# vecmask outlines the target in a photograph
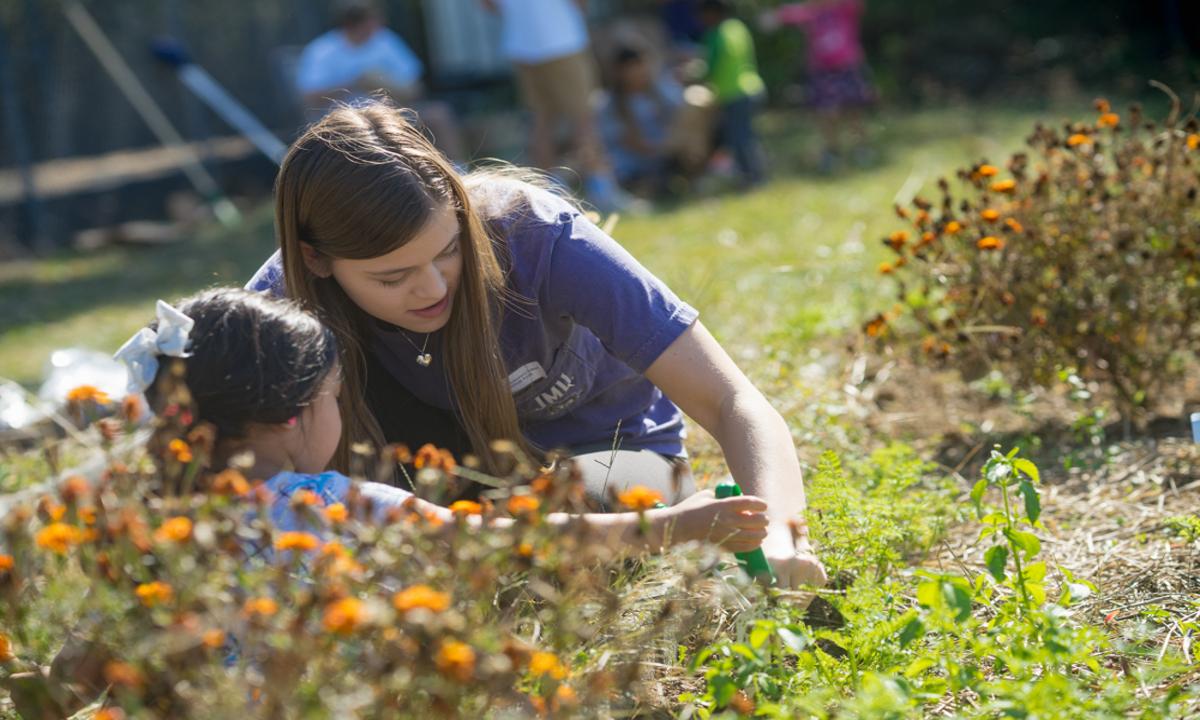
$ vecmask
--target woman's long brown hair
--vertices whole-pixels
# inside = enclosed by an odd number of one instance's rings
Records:
[[[334,464],[344,471],[349,463],[349,446],[365,440],[380,448],[384,442],[381,428],[367,406],[365,395],[366,355],[372,335],[369,317],[353,303],[333,277],[318,277],[306,266],[301,249],[302,241],[327,258],[364,259],[385,255],[413,239],[441,207],[454,207],[460,226],[462,273],[444,339],[446,365],[457,415],[485,469],[496,469],[490,442],[504,438],[525,447],[498,342],[498,327],[507,296],[504,275],[493,241],[472,205],[463,181],[448,161],[401,111],[380,102],[363,106],[336,108],[306,131],[292,146],[282,163],[276,184],[276,222],[287,293],[315,312],[335,332],[341,349],[344,378],[341,404],[344,432]]]

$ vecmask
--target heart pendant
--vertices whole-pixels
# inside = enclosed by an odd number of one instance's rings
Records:
[[[428,353],[424,353],[416,355],[416,362],[423,367],[427,367],[431,364],[432,360],[432,355]]]

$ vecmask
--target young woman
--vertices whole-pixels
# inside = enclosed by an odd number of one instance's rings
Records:
[[[316,311],[337,336],[343,364],[341,406],[345,441],[451,444],[456,437],[488,467],[495,462],[490,442],[507,438],[535,452],[563,449],[577,460],[590,496],[602,504],[612,491],[636,484],[651,486],[677,502],[694,488],[685,461],[683,412],[709,431],[720,442],[730,471],[746,493],[767,500],[770,523],[763,547],[783,585],[822,584],[826,575],[803,530],[804,491],[798,462],[787,424],[739,370],[686,304],[570,203],[531,184],[492,172],[461,176],[403,114],[383,104],[334,110],[296,141],[282,164],[276,187],[276,219],[280,249],[251,280],[251,289],[284,292]],[[416,399],[429,410],[414,422]]]

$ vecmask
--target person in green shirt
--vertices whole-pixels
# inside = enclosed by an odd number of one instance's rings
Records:
[[[719,114],[719,141],[732,151],[739,171],[746,186],[754,186],[766,181],[765,157],[753,128],[754,115],[765,94],[765,85],[758,72],[753,39],[747,26],[733,15],[730,0],[704,0],[701,6],[701,19],[707,30],[703,40],[708,62],[705,79],[715,93]]]

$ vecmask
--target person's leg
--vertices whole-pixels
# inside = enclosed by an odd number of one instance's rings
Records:
[[[575,455],[569,459],[575,461],[582,475],[585,492],[590,504],[605,512],[622,511],[613,500],[617,494],[633,486],[642,485],[661,494],[666,504],[674,504],[696,492],[695,484],[686,459],[669,457],[647,450],[614,450],[609,449]]]
[[[518,90],[531,116],[531,123],[528,147],[532,166],[545,170],[551,169],[555,162],[555,122],[556,118],[552,95],[548,96],[544,83],[546,68],[542,65],[519,64],[515,66]]]
[[[755,103],[753,98],[745,97],[726,104],[725,113],[728,134],[727,138],[739,169],[748,185],[757,185],[765,180],[765,163],[753,129],[753,120]]]

